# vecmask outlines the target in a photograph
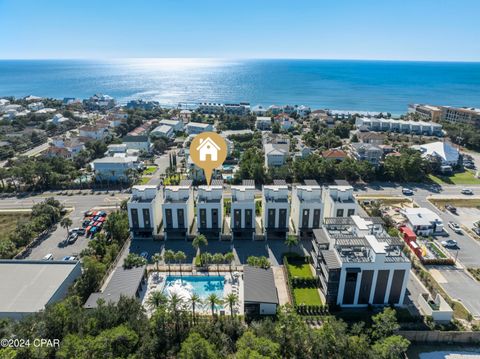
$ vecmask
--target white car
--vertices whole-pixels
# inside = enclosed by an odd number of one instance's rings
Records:
[[[462,230],[460,226],[456,223],[452,221],[451,220],[448,224],[448,225],[454,232],[458,234],[462,233]]]
[[[473,195],[473,191],[471,189],[465,188],[461,190],[461,193],[465,195]]]
[[[54,260],[54,257],[52,253],[50,253],[46,254],[43,258],[43,260],[47,261],[50,260]]]
[[[448,240],[442,241],[441,243],[444,247],[451,248],[457,247],[457,241],[453,240],[454,239],[450,239]]]

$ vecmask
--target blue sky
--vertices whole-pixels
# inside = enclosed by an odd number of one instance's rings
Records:
[[[243,0],[145,0],[127,1],[95,0],[0,0],[0,58],[112,58],[135,57],[205,57],[228,58],[303,58],[480,61],[480,27],[478,23],[480,1],[476,0]]]

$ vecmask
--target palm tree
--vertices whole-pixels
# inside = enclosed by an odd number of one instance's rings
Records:
[[[168,301],[168,299],[162,292],[158,291],[153,291],[155,292],[152,292],[147,300],[147,304],[151,309],[155,310],[169,302]]]
[[[64,217],[60,222],[60,224],[62,228],[66,228],[67,232],[67,237],[69,232],[69,227],[73,224],[72,220],[68,217]]]
[[[156,253],[152,255],[152,262],[153,260],[156,265],[156,269],[158,273],[159,270],[159,261],[163,260],[162,259],[162,257],[160,253]]]
[[[219,272],[219,266],[223,261],[224,263],[224,255],[221,253],[215,253],[213,256],[213,262],[216,264],[217,268],[217,272]]]
[[[197,250],[195,251],[199,253],[197,254],[201,254],[200,251],[200,247],[209,245],[208,244],[208,242],[206,238],[203,234],[199,234],[194,238],[192,242],[192,246]],[[201,260],[201,264],[203,265],[203,263]]]
[[[232,272],[232,263],[235,259],[234,253],[232,252],[227,252],[224,256],[225,261],[229,264],[229,271]]]
[[[175,261],[179,263],[180,265],[180,273],[182,273],[182,261],[183,263],[186,259],[187,258],[185,253],[182,251],[177,251],[174,256],[175,257]]]
[[[168,270],[170,274],[170,266],[171,262],[175,259],[175,254],[172,249],[171,251],[170,249],[168,250],[166,250],[164,254],[164,259],[165,261],[168,265]]]
[[[292,247],[297,246],[299,243],[298,237],[294,235],[288,235],[284,243],[288,246],[289,250],[290,253],[292,248]]]
[[[229,293],[225,298],[225,302],[228,303],[228,304],[230,308],[231,316],[233,319],[234,313],[233,308],[238,302],[238,297],[237,295],[233,293]]]
[[[215,315],[215,306],[218,305],[222,304],[222,300],[214,293],[213,293],[208,296],[206,301],[210,304],[212,315],[213,318]]]
[[[183,298],[178,295],[179,294],[173,293],[170,297],[170,309],[175,319],[175,332],[177,339],[178,337],[178,326],[179,322],[178,317],[180,310],[182,310],[184,303]]]
[[[195,313],[196,305],[202,303],[201,297],[197,294],[194,292],[193,292],[190,297],[189,299],[192,309],[192,315],[194,325],[196,316]]]

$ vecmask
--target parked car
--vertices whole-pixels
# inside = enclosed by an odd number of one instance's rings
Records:
[[[473,227],[472,230],[476,235],[480,236],[480,227]]]
[[[461,193],[465,195],[473,195],[473,191],[471,189],[465,188],[461,190]]]
[[[43,260],[47,261],[52,260],[54,260],[54,257],[52,253],[50,253],[46,254],[43,258]]]
[[[455,233],[460,234],[462,233],[462,230],[460,226],[456,223],[452,221],[451,220],[448,224],[448,225]]]
[[[444,247],[449,248],[454,248],[458,246],[457,243],[457,241],[452,239],[447,239],[449,240],[442,241],[441,243]]]
[[[409,196],[414,194],[414,191],[412,189],[406,188],[402,188],[402,192],[404,195],[408,195]]]
[[[453,214],[457,214],[457,208],[449,204],[446,204],[445,207],[446,211],[447,210]]]
[[[78,259],[74,256],[66,256],[61,259],[64,261],[72,261]]]
[[[73,234],[69,235],[68,239],[68,243],[71,244],[75,243],[76,239],[77,241],[78,235],[77,233],[71,233]]]
[[[74,228],[69,231],[69,234],[72,234],[76,233],[78,235],[83,235],[85,234],[85,230],[84,228],[80,228],[76,227],[78,228]]]

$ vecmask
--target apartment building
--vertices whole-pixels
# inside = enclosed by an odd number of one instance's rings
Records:
[[[130,232],[133,239],[152,239],[159,235],[162,221],[162,212],[161,208],[162,196],[157,186],[151,185],[140,185],[132,187],[132,194],[127,203],[127,207]]]
[[[355,123],[356,127],[364,131],[366,130],[380,132],[391,132],[429,136],[443,136],[442,125],[434,122],[414,121],[410,121],[390,119],[379,118],[357,117]]]
[[[222,231],[223,219],[223,186],[222,181],[213,181],[212,186],[199,186],[198,189],[196,205],[197,219],[197,231],[202,234],[204,234],[207,238],[218,239]]]
[[[183,181],[177,186],[165,186],[163,192],[163,203],[162,205],[165,239],[186,239],[194,222],[194,204],[193,189],[190,181]]]
[[[459,108],[447,106],[443,107],[442,119],[449,122],[460,123],[465,123],[477,126],[480,126],[480,108]]]
[[[330,186],[325,188],[322,194],[324,206],[323,218],[330,217],[349,217],[358,213],[358,204],[356,200],[353,195],[353,187],[347,183],[343,183],[339,182],[338,184]]]
[[[296,234],[302,238],[310,238],[313,234],[313,229],[320,228],[323,208],[322,195],[322,188],[315,180],[307,180],[304,185],[295,186],[292,191],[291,204],[291,217],[292,225]]]
[[[256,223],[255,218],[255,186],[253,180],[244,180],[242,185],[231,186],[231,190],[232,196],[230,214],[231,218],[230,225],[233,239],[252,239],[255,232]]]
[[[223,112],[224,110],[224,105],[220,103],[215,103],[205,102],[199,104],[197,110],[199,113],[206,114],[219,114]]]
[[[365,307],[369,305],[403,305],[411,264],[402,252],[403,242],[400,238],[389,236],[383,226],[383,221],[379,218],[363,218],[356,215],[346,218],[325,218],[323,228],[315,231],[315,238],[313,242],[312,259],[321,283],[321,288],[329,304],[334,304],[344,307]]]
[[[442,107],[424,104],[410,104],[408,107],[408,113],[417,114],[422,120],[438,122],[442,119],[442,111],[443,113]]]
[[[290,210],[288,185],[284,184],[278,185],[264,185],[262,190],[263,228],[266,239],[285,239],[289,229],[289,214]]]

